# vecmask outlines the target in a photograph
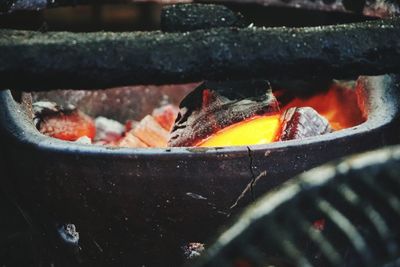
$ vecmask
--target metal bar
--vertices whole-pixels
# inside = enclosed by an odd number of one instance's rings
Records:
[[[358,75],[376,75],[400,71],[400,18],[342,25],[291,29],[283,27],[275,28],[223,28],[195,31],[183,34],[177,33],[145,32],[121,33],[104,32],[88,33],[50,32],[45,33],[13,30],[0,30],[0,88],[12,88],[30,90],[43,90],[61,88],[104,88],[120,85],[181,83],[206,79],[213,80],[263,78],[303,79],[308,78],[352,78]]]
[[[207,29],[221,27],[245,27],[246,23],[242,15],[231,10],[224,5],[204,4],[196,4],[193,3],[189,4],[184,4],[168,5],[163,8],[161,14],[161,30],[164,32],[185,32],[202,29]]]

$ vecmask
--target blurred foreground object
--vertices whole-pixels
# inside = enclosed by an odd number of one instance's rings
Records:
[[[240,218],[229,230],[222,234],[214,245],[207,251],[205,256],[194,266],[354,266],[397,266],[400,255],[400,230],[398,226],[400,215],[400,146],[386,148],[363,154],[348,157],[340,161],[330,163],[305,173],[285,185],[278,191],[268,194],[245,211]]]

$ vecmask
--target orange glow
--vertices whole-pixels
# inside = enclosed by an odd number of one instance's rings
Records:
[[[234,124],[219,131],[213,135],[209,138],[204,140],[196,146],[204,147],[227,146],[238,146],[252,144],[265,144],[273,142],[275,139],[280,127],[279,119],[280,115],[276,114],[275,115],[263,116],[257,116],[247,120]]]
[[[229,126],[215,133],[206,139],[203,140],[196,145],[202,147],[233,146],[267,144],[279,140],[279,134],[281,131],[280,116],[288,109],[294,107],[310,107],[316,110],[319,114],[327,119],[334,130],[339,130],[355,126],[363,123],[366,119],[357,100],[358,96],[357,91],[352,89],[344,88],[337,86],[332,86],[328,91],[317,94],[307,98],[295,98],[284,105],[278,114],[267,114],[263,116],[257,116]],[[285,95],[285,91],[279,91],[274,93],[278,100]]]
[[[355,126],[361,124],[366,120],[362,113],[357,100],[357,94],[355,90],[344,88],[337,86],[332,86],[327,92],[321,93],[305,99],[300,98],[296,98],[283,107],[282,112],[293,107],[311,107],[328,120],[331,126],[335,130],[339,130]]]
[[[81,137],[86,136],[92,139],[95,137],[96,131],[95,125],[93,120],[87,115],[79,111],[70,114],[66,114],[62,113],[54,115],[49,116],[44,119],[40,126],[40,132],[42,133],[58,139],[70,141],[75,141]]]

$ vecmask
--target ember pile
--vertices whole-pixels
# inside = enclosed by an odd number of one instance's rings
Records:
[[[90,117],[81,111],[70,105],[66,107],[60,106],[53,102],[40,101],[33,104],[35,116],[35,123],[40,132],[52,137],[68,141],[73,141],[85,144],[103,145],[121,147],[166,147],[168,142],[169,132],[172,128],[174,122],[178,112],[178,108],[170,104],[154,109],[151,115],[147,115],[140,121],[128,120],[123,124],[115,120],[100,116],[94,119]]]
[[[202,103],[196,107],[190,106],[182,108],[180,112],[190,110],[190,114],[180,114],[171,135],[170,142],[171,146],[202,146],[206,147],[257,144],[265,144],[278,141],[284,141],[312,137],[355,126],[364,122],[367,116],[362,101],[363,88],[353,83],[334,82],[327,91],[306,97],[293,96],[286,90],[277,90],[273,93],[267,82],[261,82],[252,85],[253,91],[249,88],[247,83],[239,83],[235,82],[227,92],[220,84],[212,84],[209,88],[220,88],[211,91],[205,87],[195,89],[202,91],[196,94],[203,94]],[[244,88],[249,95],[244,96],[239,87]],[[210,107],[216,106],[219,108],[205,108],[204,105]],[[233,96],[232,92],[239,92]],[[247,105],[252,108],[247,109]]]
[[[120,147],[145,148],[150,147],[190,147],[195,146],[206,147],[260,144],[297,139],[301,139],[324,134],[358,125],[365,121],[366,116],[363,112],[362,104],[358,99],[363,90],[352,83],[333,83],[329,89],[324,92],[306,97],[293,96],[284,89],[272,91],[268,81],[253,80],[249,81],[212,82],[206,81],[199,85],[182,100],[179,107],[169,104],[154,108],[153,112],[143,117],[140,121],[130,120],[123,122],[101,116],[92,118],[73,106],[60,106],[53,102],[41,101],[34,103],[35,123],[40,132],[49,136],[64,140],[90,144]]]

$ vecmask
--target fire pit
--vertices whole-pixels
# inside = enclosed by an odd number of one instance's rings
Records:
[[[113,33],[48,33],[41,37],[39,33],[1,30],[11,36],[0,40],[0,47],[10,52],[0,56],[0,86],[12,89],[0,91],[0,125],[6,139],[7,165],[15,177],[4,182],[31,218],[39,232],[46,235],[45,241],[55,245],[46,255],[52,259],[65,254],[71,263],[93,264],[178,265],[182,263],[182,246],[191,242],[206,242],[246,205],[295,175],[338,157],[398,142],[399,80],[397,75],[383,75],[394,71],[398,66],[398,21],[393,19],[386,21],[372,21],[349,26],[337,26],[313,29],[255,29],[219,28],[194,31],[180,35],[176,33],[139,33],[118,35]],[[246,79],[272,77],[290,79],[323,77],[352,78],[360,74],[376,74],[381,76],[362,76],[356,81],[364,93],[361,97],[367,117],[365,122],[357,126],[310,138],[260,145],[221,147],[116,148],[104,146],[94,146],[62,141],[40,134],[33,123],[31,98],[44,93],[20,93],[22,89],[32,91],[73,88],[107,88],[114,85],[187,82],[209,79],[223,80],[229,78]],[[117,91],[122,99],[134,91],[119,88],[88,93],[88,100],[102,94],[114,99]],[[41,58],[37,55],[67,51],[61,59],[50,57]],[[102,115],[116,113],[112,106],[106,105],[101,108]],[[113,46],[119,48],[103,58],[100,52]],[[59,99],[69,94],[49,92],[45,96]],[[300,48],[294,43],[284,44],[287,38],[303,42]],[[387,43],[380,42],[381,32],[377,29],[382,29],[388,38]],[[144,88],[136,97],[148,99]],[[258,50],[263,44],[278,50]],[[171,50],[154,50],[171,44]],[[190,45],[182,51],[181,45],[185,41]],[[243,47],[247,47],[251,53],[243,54]],[[351,50],[352,45],[359,45],[359,50]],[[184,59],[175,60],[177,55],[183,55]],[[181,100],[182,96],[176,98],[176,105]],[[359,34],[354,38],[347,38],[355,33]],[[15,57],[11,64],[8,56]],[[20,74],[24,79],[15,79]],[[236,48],[235,43],[243,46]],[[271,39],[272,45],[266,45]]]
[[[365,92],[361,83],[336,81],[320,92],[309,95],[299,92],[293,93],[283,89],[272,90],[270,82],[261,80],[251,80],[249,81],[212,82],[207,81],[200,84],[177,85],[156,87],[150,86],[117,88],[104,91],[78,91],[70,90],[34,93],[33,100],[34,119],[36,126],[41,133],[63,140],[118,147],[209,147],[266,144],[272,142],[306,138],[357,126],[366,121],[368,115],[364,105]],[[302,88],[298,81],[296,85]]]
[[[257,197],[298,173],[340,156],[386,145],[397,141],[397,83],[395,75],[394,76],[364,77],[358,81],[365,89],[365,102],[368,112],[368,120],[359,126],[309,139],[288,141],[256,146],[239,147],[143,149],[115,148],[83,145],[61,141],[41,135],[28,117],[30,107],[27,101],[15,102],[9,90],[1,92],[1,120],[10,142],[7,147],[12,170],[16,177],[15,181],[9,181],[19,201],[28,207],[36,221],[46,225],[48,231],[55,231],[56,224],[75,223],[80,234],[81,253],[99,259],[111,260],[115,252],[128,253],[140,262],[148,262],[155,254],[159,257],[153,260],[175,260],[181,245],[186,242],[195,241],[205,242],[210,237],[209,233],[228,221],[228,217]]]

